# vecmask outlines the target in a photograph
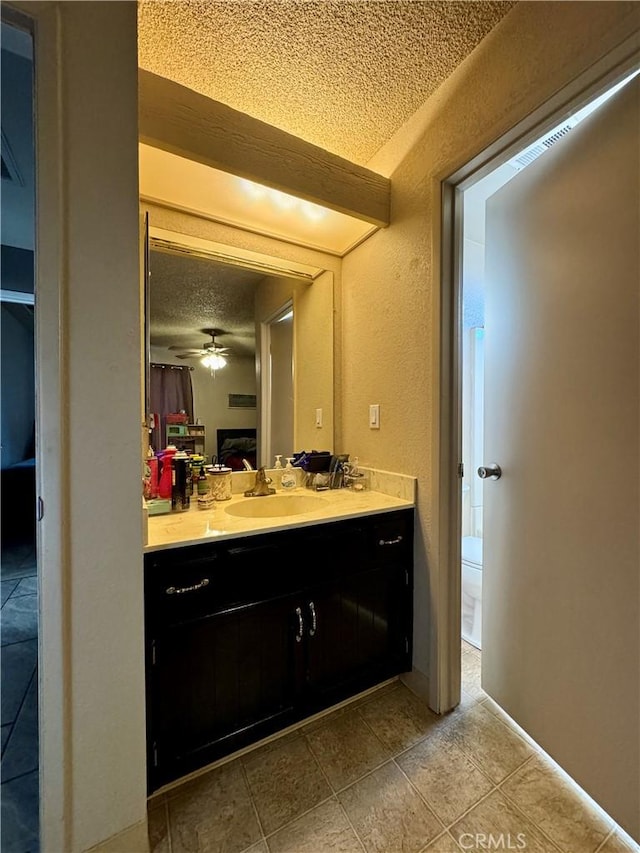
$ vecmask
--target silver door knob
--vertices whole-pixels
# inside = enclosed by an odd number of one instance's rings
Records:
[[[497,480],[501,477],[502,473],[500,466],[497,464],[493,463],[486,466],[482,466],[477,469],[478,476],[482,479],[488,479]]]

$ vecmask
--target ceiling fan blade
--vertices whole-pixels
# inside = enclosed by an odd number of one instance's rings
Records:
[[[167,347],[169,350],[176,351],[188,351],[199,352],[203,349],[197,345],[175,345]]]

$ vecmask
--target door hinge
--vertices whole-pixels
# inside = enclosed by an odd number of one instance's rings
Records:
[[[158,755],[157,744],[155,741],[152,748],[153,752],[153,761],[154,767],[158,767]]]
[[[405,569],[405,584],[408,588],[409,584],[409,570],[407,569]]]
[[[405,653],[408,654],[409,652],[409,641],[408,637],[405,637]]]
[[[461,480],[464,476],[464,465],[461,461],[458,464],[458,476]]]
[[[37,499],[36,515],[37,521],[42,521],[44,514],[44,502],[42,497],[38,496]]]
[[[154,640],[152,641],[151,654],[151,660],[152,666],[156,666],[156,641]]]

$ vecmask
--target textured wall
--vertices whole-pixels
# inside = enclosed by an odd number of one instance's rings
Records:
[[[367,165],[392,177],[392,224],[349,254],[343,261],[342,391],[340,397],[343,447],[359,454],[362,463],[418,476],[418,516],[415,609],[415,666],[427,675],[438,651],[429,644],[435,628],[434,592],[443,579],[438,562],[439,543],[437,538],[438,498],[437,475],[439,398],[439,256],[441,179],[454,172],[639,27],[640,5],[633,3],[519,3],[380,153]],[[368,430],[367,406],[375,402],[381,404],[381,430]]]

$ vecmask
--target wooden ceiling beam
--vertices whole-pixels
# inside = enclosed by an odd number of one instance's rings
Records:
[[[389,225],[390,183],[389,179],[283,131],[158,75],[139,68],[139,138],[140,142],[250,180],[382,227]]]

